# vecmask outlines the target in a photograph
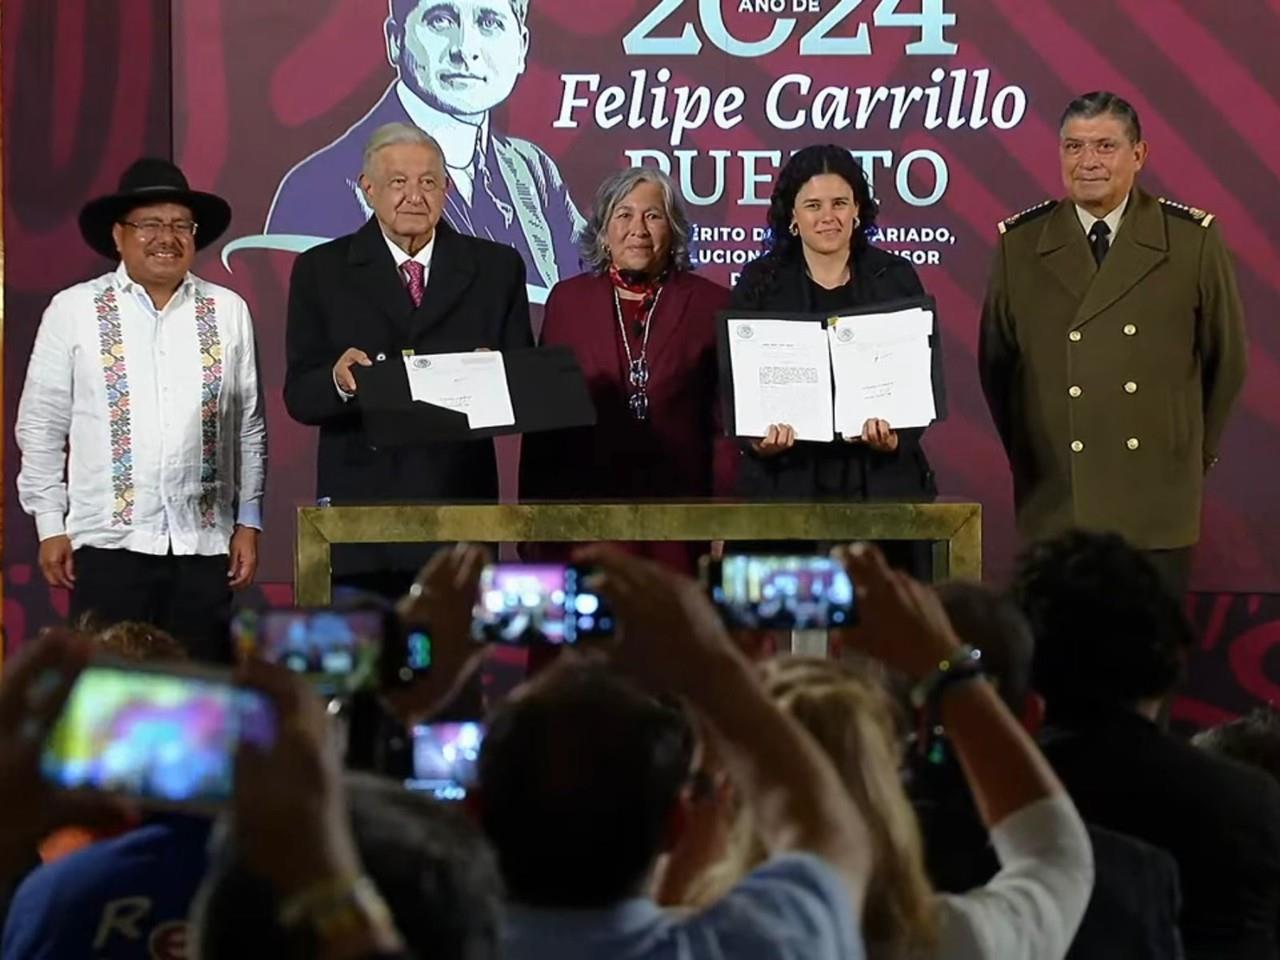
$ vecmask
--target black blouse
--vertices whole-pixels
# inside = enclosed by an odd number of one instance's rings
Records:
[[[831,443],[798,441],[792,449],[775,457],[759,457],[744,444],[738,482],[740,494],[755,499],[833,500],[900,499],[932,499],[937,493],[935,478],[920,442],[924,428],[898,430],[899,446],[892,454],[875,451],[861,443],[849,443],[838,439]],[[849,284],[828,290],[809,279],[802,258],[778,264],[769,283],[759,283],[766,266],[760,259],[747,266],[733,294],[733,307],[745,309],[830,313],[924,295],[924,289],[909,261],[870,245],[856,255]]]

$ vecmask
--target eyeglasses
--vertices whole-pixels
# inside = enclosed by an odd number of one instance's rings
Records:
[[[198,225],[194,221],[182,219],[171,221],[165,221],[157,219],[147,219],[139,221],[121,220],[121,224],[133,228],[137,233],[140,239],[151,240],[159,236],[166,231],[171,231],[175,237],[185,239],[195,237]]]
[[[647,385],[649,378],[649,370],[646,358],[643,356],[630,362],[628,379],[631,389],[628,399],[629,410],[635,420],[647,420],[649,412],[649,400],[647,394]]]

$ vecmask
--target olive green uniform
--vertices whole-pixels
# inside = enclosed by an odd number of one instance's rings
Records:
[[[1231,260],[1212,215],[1134,190],[1102,266],[1097,266],[1072,201],[1049,201],[1004,221],[982,315],[979,352],[980,374],[987,402],[1011,464],[1019,534],[1033,541],[1073,528],[1118,532],[1142,550],[1185,548],[1198,540],[1204,471],[1214,462],[1227,416],[1245,381],[1246,349],[1242,312]]]

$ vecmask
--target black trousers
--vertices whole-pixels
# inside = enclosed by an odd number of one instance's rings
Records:
[[[232,592],[227,582],[228,555],[203,556],[151,555],[120,549],[82,547],[74,552],[75,583],[71,593],[70,610],[73,622],[88,614],[96,625],[105,626],[127,620],[149,623],[170,633],[184,646],[193,660],[223,664],[231,662],[231,647],[228,634]]]

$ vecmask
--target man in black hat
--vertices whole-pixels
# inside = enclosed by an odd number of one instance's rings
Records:
[[[44,314],[31,356],[14,432],[22,455],[17,487],[23,509],[35,518],[40,544],[40,567],[49,585],[71,589],[71,617],[89,616],[101,624],[135,619],[156,624],[180,638],[196,658],[217,661],[230,657],[226,631],[232,589],[249,585],[255,573],[265,471],[266,429],[256,370],[254,334],[248,308],[237,294],[189,272],[195,252],[215,241],[230,223],[230,207],[220,197],[191,190],[182,172],[167,160],[141,159],[124,172],[117,193],[87,203],[79,217],[82,234],[92,249],[120,263],[115,270],[57,293]]]

